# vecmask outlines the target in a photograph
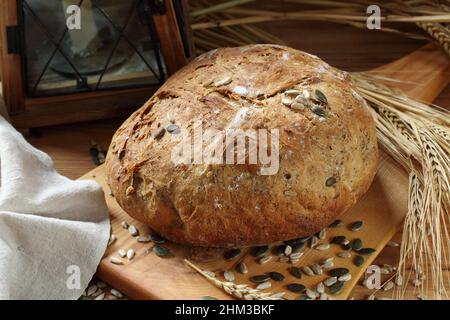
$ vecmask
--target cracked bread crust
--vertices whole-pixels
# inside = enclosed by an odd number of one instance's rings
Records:
[[[130,116],[114,135],[106,161],[106,167],[109,185],[118,203],[129,215],[146,224],[163,236],[174,242],[203,246],[235,246],[265,244],[310,235],[325,227],[339,215],[355,204],[368,189],[376,173],[378,153],[374,121],[363,99],[355,92],[348,74],[331,67],[317,57],[287,47],[272,45],[254,45],[244,47],[219,49],[200,56],[169,79],[143,107]],[[204,130],[211,128],[222,130],[232,127],[238,129],[279,129],[279,170],[275,175],[258,175],[258,165],[250,164],[218,165],[204,164],[174,165],[171,160],[172,149],[181,141],[181,134],[172,134],[162,129],[171,124],[193,133],[195,121],[201,121]],[[313,93],[317,89],[326,96],[325,117],[317,116],[311,108],[293,109],[280,102],[288,89],[306,90]]]

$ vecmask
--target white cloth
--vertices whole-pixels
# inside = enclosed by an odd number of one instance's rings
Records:
[[[0,299],[74,299],[79,298],[94,274],[107,245],[110,230],[108,212],[101,187],[93,181],[74,181],[62,176],[57,173],[49,156],[31,146],[5,119],[0,116]]]

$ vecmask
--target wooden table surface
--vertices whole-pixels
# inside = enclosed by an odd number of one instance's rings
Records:
[[[303,23],[296,21],[290,22],[277,22],[259,25],[263,28],[281,37],[291,46],[318,55],[332,65],[347,71],[358,71],[367,70],[387,63],[403,56],[423,45],[423,41],[409,39],[396,35],[389,34],[377,31],[361,30],[346,26],[332,24],[314,23]],[[31,133],[27,138],[30,143],[49,154],[54,160],[56,167],[61,174],[71,178],[76,179],[95,167],[90,158],[88,151],[93,140],[105,147],[109,145],[112,135],[124,119],[116,119],[35,129]],[[379,264],[387,263],[393,265],[397,263],[399,250],[395,248],[386,248],[376,261]],[[443,92],[436,101],[437,104],[450,109],[450,85]],[[358,284],[351,295],[356,299],[364,299],[372,292]],[[408,290],[407,297],[411,299],[416,299],[417,293],[412,287]],[[399,241],[401,237],[400,232],[395,237]],[[383,293],[379,296],[388,296],[392,293]]]

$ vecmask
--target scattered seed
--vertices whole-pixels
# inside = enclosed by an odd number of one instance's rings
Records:
[[[284,248],[284,253],[287,257],[288,256],[292,253],[292,247],[290,245],[286,245],[285,250]]]
[[[138,236],[139,234],[139,232],[137,228],[135,227],[137,226],[131,225],[130,225],[128,229],[128,230],[131,236],[132,234],[133,238],[134,236]]]
[[[269,272],[268,274],[271,279],[278,282],[283,281],[285,279],[284,275],[278,272]]]
[[[312,236],[310,240],[310,248],[314,248],[317,244],[319,240],[316,236]]]
[[[399,245],[400,244],[394,241],[389,241],[387,244],[387,246],[392,247],[398,247]]]
[[[344,282],[337,281],[337,282],[330,286],[329,289],[330,294],[334,295],[339,293],[343,288],[344,286]]]
[[[259,284],[270,280],[270,278],[269,276],[264,274],[265,275],[257,275],[250,277],[250,281],[256,284]]]
[[[351,253],[348,251],[344,251],[342,252],[341,252],[337,254],[340,258],[344,258],[345,259],[351,258]]]
[[[114,296],[118,298],[123,298],[123,294],[119,291],[113,288],[110,291],[110,293]]]
[[[225,260],[229,261],[234,259],[238,257],[241,253],[241,250],[238,248],[234,249],[232,249],[225,252],[224,255]]]
[[[180,129],[178,125],[174,124],[171,124],[166,127],[167,132],[171,133],[172,134],[177,134],[180,130],[178,129]]]
[[[160,245],[156,245],[153,247],[153,251],[157,256],[162,257],[166,257],[170,255],[171,255],[171,251],[166,247]]]
[[[124,229],[128,229],[129,226],[127,222],[126,221],[122,221],[124,222],[121,222],[121,227]]]
[[[165,134],[166,131],[165,128],[161,127],[157,129],[154,135],[154,139],[156,140],[160,140]]]
[[[305,108],[305,107],[302,103],[296,102],[294,102],[290,105],[291,109],[296,110],[304,110]]]
[[[292,260],[298,260],[302,257],[304,253],[302,252],[298,252],[290,254],[289,258]]]
[[[137,242],[142,243],[146,243],[151,242],[151,237],[147,235],[148,236],[139,236],[136,238]]]
[[[363,259],[365,258],[359,255],[356,255],[353,262],[355,266],[359,267],[363,265],[365,259]]]
[[[362,228],[363,224],[363,222],[361,221],[357,221],[352,224],[350,229],[355,232],[360,230]]]
[[[383,287],[384,292],[385,291],[389,291],[390,290],[394,287],[394,283],[392,281],[388,281]]]
[[[342,243],[346,238],[345,236],[336,236],[332,238],[331,243],[341,245]]]
[[[229,271],[225,271],[224,273],[224,277],[226,281],[233,282],[235,280],[235,276],[234,276],[233,272]]]
[[[326,238],[326,229],[322,229],[318,234],[318,238],[322,240]]]
[[[127,254],[127,253],[124,249],[120,249],[119,251],[118,249],[118,253],[121,258],[124,258]]]
[[[129,260],[131,261],[135,256],[135,251],[133,249],[129,249],[126,254],[126,255],[128,259]]]
[[[358,250],[358,254],[363,255],[369,255],[377,251],[373,248],[362,248]]]
[[[311,268],[314,274],[319,275],[323,274],[323,271],[322,266],[321,268],[318,264],[314,264],[309,268]]]
[[[337,228],[342,226],[343,225],[343,221],[338,219],[339,220],[336,220],[329,225],[329,228]]]
[[[354,239],[351,243],[351,247],[354,251],[358,251],[362,248],[363,244],[362,245],[362,240],[358,238]]]
[[[323,282],[321,282],[317,285],[316,290],[319,294],[323,294],[325,291],[325,286]]]
[[[287,98],[282,98],[281,103],[286,106],[288,106],[288,107],[292,105],[293,101],[291,99]]]
[[[158,244],[162,244],[166,242],[166,240],[162,237],[159,235],[155,233],[152,233],[150,236],[151,239],[153,243]]]
[[[327,243],[322,243],[324,244],[320,244],[315,247],[316,250],[321,251],[328,250],[330,247],[331,246]]]
[[[330,269],[334,267],[334,261],[332,260],[328,261],[327,261],[322,264],[321,267],[325,269]]]
[[[344,246],[349,244],[351,242],[349,240],[345,238],[342,242],[341,245],[345,245]]]
[[[287,95],[293,96],[297,96],[302,94],[302,91],[295,89],[289,89],[285,91],[284,94]]]
[[[241,274],[247,274],[248,272],[248,268],[246,264],[244,263],[246,262],[241,262],[239,265],[239,270]]]
[[[306,291],[306,287],[304,285],[296,283],[293,283],[286,286],[286,287],[289,291],[297,293],[304,293]]]
[[[118,265],[122,265],[124,264],[122,260],[120,258],[116,257],[111,257],[110,260],[111,263],[114,264]]]
[[[319,90],[317,89],[314,91],[316,100],[317,100],[322,103],[325,104],[329,103],[328,102],[326,97],[325,94],[324,94]]]
[[[349,273],[349,269],[345,268],[336,268],[329,271],[329,274],[334,277],[339,277],[344,275],[348,273]]]
[[[294,264],[298,263],[300,259],[290,259],[290,263],[293,264]]]
[[[342,276],[338,277],[338,281],[345,282],[349,281],[350,279],[351,281],[351,275],[352,274],[348,273]]]
[[[300,269],[301,268],[295,267],[290,267],[292,268],[288,268],[290,269],[288,270],[291,275],[295,277],[300,279],[302,277],[302,273]]]
[[[283,255],[283,257],[282,255],[279,259],[279,262],[284,263],[289,262],[290,260],[290,258]]]
[[[257,285],[256,289],[259,290],[263,290],[271,288],[271,283],[270,281],[266,281],[266,282],[261,283]]]
[[[334,261],[334,257],[330,257],[324,260],[323,261],[322,263],[325,264],[329,263]]]
[[[327,287],[329,287],[336,283],[337,281],[337,277],[331,277],[327,278],[326,280],[324,280],[323,284]]]
[[[317,297],[317,293],[315,291],[308,289],[306,289],[306,292],[305,292],[308,298],[312,300],[315,300]]]
[[[331,187],[335,185],[337,181],[335,177],[329,177],[326,181],[326,183],[325,183],[327,187]]]
[[[309,276],[313,276],[314,274],[314,273],[310,267],[308,266],[304,266],[302,269],[303,273]]]
[[[214,85],[217,87],[227,85],[231,83],[232,82],[232,78],[230,76],[226,76],[220,80],[214,82]]]
[[[108,242],[108,246],[112,245],[116,240],[117,239],[115,235],[113,234],[111,234]]]
[[[261,258],[258,261],[259,264],[264,264],[268,262],[272,259],[272,256],[265,256]]]
[[[252,256],[259,258],[260,257],[264,256],[267,252],[269,248],[268,246],[264,245],[265,246],[260,246],[254,247],[251,251]]]

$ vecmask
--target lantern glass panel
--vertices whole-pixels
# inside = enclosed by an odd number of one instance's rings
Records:
[[[165,68],[148,9],[144,0],[24,0],[20,1],[23,30],[22,38],[24,50],[23,61],[25,73],[25,87],[29,96],[44,96],[120,88],[131,88],[161,84],[165,76]]]

